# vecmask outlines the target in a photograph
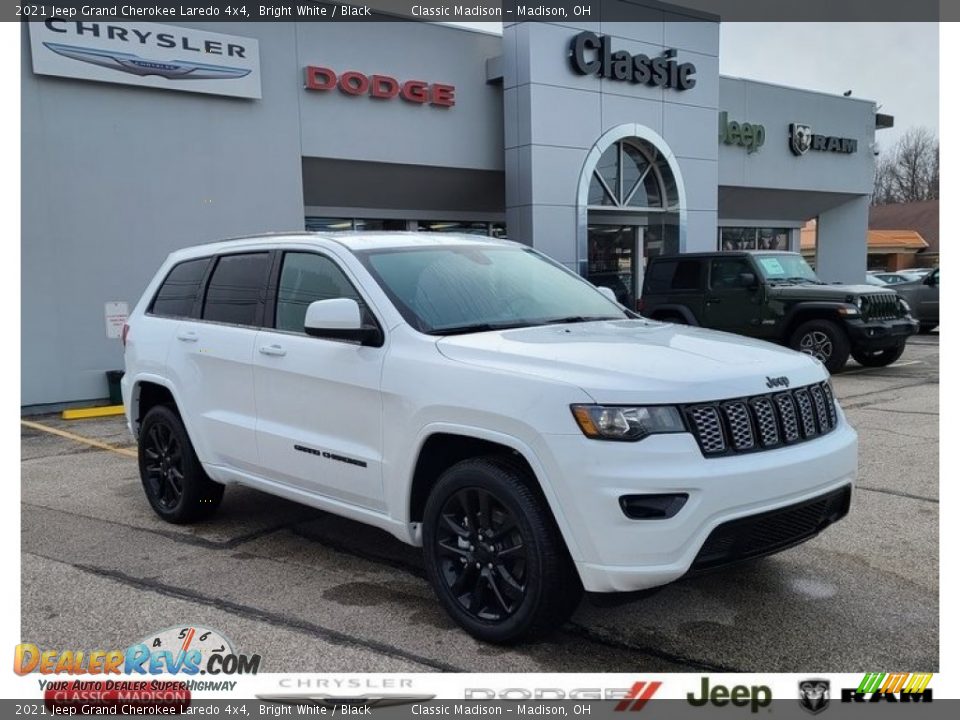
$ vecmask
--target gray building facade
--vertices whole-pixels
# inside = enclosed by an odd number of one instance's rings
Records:
[[[719,76],[719,22],[711,17],[637,5],[636,22],[504,23],[503,36],[423,23],[186,23],[176,26],[105,22],[94,30],[68,22],[24,32],[22,78],[22,405],[32,407],[88,402],[107,397],[105,371],[122,367],[122,344],[110,327],[109,307],[132,306],[166,254],[182,246],[267,231],[362,229],[463,230],[508,237],[532,245],[597,283],[612,287],[626,304],[635,303],[646,259],[658,253],[753,247],[799,248],[799,229],[808,219],[818,218],[818,272],[827,280],[859,281],[865,269],[867,214],[874,167],[875,103]],[[187,69],[214,77],[203,84],[182,78],[184,47],[201,58]],[[158,66],[166,37],[177,38],[184,33],[175,61]],[[242,67],[224,49],[252,44]],[[128,63],[154,62],[147,85]],[[242,75],[250,90],[229,95],[231,78]],[[58,56],[45,66],[36,53],[49,50]],[[112,67],[122,50],[127,69]]]

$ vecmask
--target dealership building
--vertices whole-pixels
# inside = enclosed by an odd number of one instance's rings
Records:
[[[891,123],[872,102],[719,75],[719,19],[658,3],[635,7],[637,20],[505,23],[502,35],[418,22],[151,23],[138,20],[54,20],[24,24],[22,72],[22,405],[34,407],[93,401],[107,396],[106,370],[122,368],[122,321],[166,255],[184,246],[259,232],[345,229],[462,231],[501,236],[529,244],[598,284],[612,287],[625,304],[635,304],[647,258],[663,253],[746,248],[800,249],[800,228],[817,219],[816,267],[825,281],[862,281],[877,128]]]

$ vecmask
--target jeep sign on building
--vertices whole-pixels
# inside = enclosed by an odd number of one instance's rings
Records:
[[[160,25],[129,20],[85,22],[53,18],[24,24],[22,70],[23,292],[22,402],[29,406],[91,401],[108,395],[104,372],[123,366],[120,341],[105,332],[104,307],[131,306],[164,256],[177,248],[226,237],[277,230],[414,229],[465,231],[504,236],[530,244],[633,304],[649,258],[663,253],[758,248],[798,249],[800,227],[812,217],[818,220],[817,272],[826,280],[853,281],[864,275],[867,213],[874,168],[875,103],[719,75],[719,20],[684,8],[636,1],[637,22],[504,22],[502,35],[418,22],[203,22]]]

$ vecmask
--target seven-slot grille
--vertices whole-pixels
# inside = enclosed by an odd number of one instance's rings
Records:
[[[838,419],[832,391],[827,381],[782,392],[726,401],[689,405],[682,408],[688,423],[706,458],[773,448],[821,436],[835,429]]]
[[[860,301],[861,315],[865,321],[898,319],[902,314],[898,299],[898,297],[895,292],[862,295]]]

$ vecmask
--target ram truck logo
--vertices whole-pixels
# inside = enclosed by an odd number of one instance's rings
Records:
[[[790,384],[789,378],[785,376],[771,377],[767,376],[766,379],[766,386],[771,389],[779,387],[788,388]]]
[[[790,148],[794,154],[799,156],[804,154],[812,147],[813,135],[812,129],[809,125],[797,123],[790,124]]]
[[[173,80],[229,79],[242,78],[251,73],[250,69],[232,67],[182,61],[163,61],[144,58],[133,54],[67,45],[57,43],[43,42],[45,46],[53,52],[72,59],[143,77],[153,75]]]
[[[802,708],[813,714],[818,714],[828,707],[830,700],[830,684],[828,680],[809,680],[800,682],[799,687],[800,696],[799,701]]]

